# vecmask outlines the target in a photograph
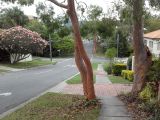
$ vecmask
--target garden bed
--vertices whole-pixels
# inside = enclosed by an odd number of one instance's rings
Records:
[[[119,98],[125,103],[128,108],[128,110],[132,118],[132,120],[160,120],[160,102],[158,102],[155,100],[146,101],[141,99],[137,96],[136,96],[129,94],[124,94],[126,95],[122,94],[124,95],[119,95]]]

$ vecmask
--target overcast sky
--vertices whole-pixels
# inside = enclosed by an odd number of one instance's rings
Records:
[[[114,4],[112,3],[114,2],[121,1],[119,0],[76,0],[78,1],[82,1],[86,3],[88,5],[86,6],[94,5],[98,5],[102,7],[104,12],[107,13],[107,12],[110,8],[111,10]],[[42,2],[46,1],[47,4],[51,4],[53,3],[51,3],[46,0],[35,0],[35,1],[34,5],[27,7],[23,7],[21,8],[24,12],[26,15],[31,15],[36,16],[36,7],[35,7],[38,2]],[[62,9],[58,7],[53,4],[54,8],[55,13],[58,14],[63,14],[63,13]],[[60,1],[64,1],[62,0],[57,0]],[[9,5],[12,6],[16,6],[14,5]]]
[[[121,3],[122,5],[122,0],[76,0],[78,1],[82,1],[86,3],[87,5],[88,6],[93,5],[97,5],[102,7],[103,8],[103,12],[106,13],[108,13],[106,14],[110,17],[116,17],[117,15],[117,13],[110,12],[110,14],[107,12],[113,9],[114,3]],[[54,6],[54,10],[56,15],[63,14],[63,12],[62,8],[59,7],[50,2],[49,2],[46,0],[35,0],[35,3],[31,6],[26,7],[26,6],[21,8],[24,12],[26,15],[31,15],[36,16],[36,8],[35,6],[40,2],[45,2],[47,4],[52,4]],[[154,14],[152,13],[159,14],[159,12],[157,13],[157,11],[150,10],[154,12],[151,13]],[[5,5],[1,6],[0,5],[0,9],[1,7],[5,8],[3,7],[8,7],[8,4],[7,6]],[[11,7],[16,5],[9,5]],[[65,1],[63,0],[57,0],[60,1]]]

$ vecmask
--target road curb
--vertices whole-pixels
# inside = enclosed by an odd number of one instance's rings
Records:
[[[48,92],[58,93],[62,93],[63,88],[68,84],[65,82],[71,79],[79,74],[79,71],[78,73],[70,77],[62,82],[58,84],[54,87],[48,90]]]
[[[45,65],[34,67],[23,69],[26,70],[32,70],[42,68],[48,67],[54,65],[55,65],[59,62],[55,61],[55,63],[53,64],[54,63]]]
[[[35,67],[27,68],[20,69],[18,68],[12,68],[17,70],[9,70],[6,72],[3,73],[7,73],[18,72],[28,70],[32,70],[40,68],[44,68],[48,66],[55,65],[59,62],[55,61],[55,63],[53,64],[44,65]]]
[[[62,83],[63,83],[72,78],[79,74],[79,72],[77,73],[63,81],[64,82],[61,82],[55,86],[51,88],[50,88],[47,90],[34,97],[19,105],[1,114],[0,115],[0,119],[1,119],[7,116],[8,115],[9,115],[19,109],[23,107],[29,103],[35,100],[41,96],[49,92],[52,92],[51,89],[55,88]]]
[[[26,70],[32,70],[36,69],[43,68],[50,66],[55,65],[59,63],[61,63],[67,60],[73,59],[71,58],[66,58],[68,59],[64,59],[63,61],[59,62],[55,60],[55,62],[51,64],[45,65],[34,67],[23,69]]]

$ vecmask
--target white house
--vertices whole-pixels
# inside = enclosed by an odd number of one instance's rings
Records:
[[[156,56],[154,57],[160,57],[160,29],[146,34],[144,34],[144,44],[148,46],[152,54]]]

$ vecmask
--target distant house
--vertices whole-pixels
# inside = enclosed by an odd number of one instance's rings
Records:
[[[28,19],[31,21],[32,20],[37,20],[38,18],[34,16],[28,15]]]
[[[160,29],[146,34],[144,34],[144,44],[148,46],[152,54],[156,56],[154,57],[160,57]]]

